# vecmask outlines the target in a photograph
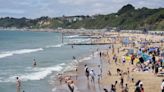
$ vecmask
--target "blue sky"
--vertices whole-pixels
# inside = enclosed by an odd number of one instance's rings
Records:
[[[37,18],[42,16],[59,17],[57,16],[68,15],[85,15],[102,14],[107,14],[111,13],[116,12],[124,5],[128,4],[129,3],[133,5],[137,8],[146,7],[151,8],[155,8],[164,7],[164,0],[0,0],[0,17],[5,17],[7,16],[19,18],[22,17],[33,18]]]

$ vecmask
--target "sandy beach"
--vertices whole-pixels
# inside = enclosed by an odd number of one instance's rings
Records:
[[[65,76],[72,75],[71,80],[73,80],[76,87],[76,90],[73,92],[104,92],[104,88],[105,88],[110,92],[111,84],[113,84],[117,81],[118,82],[116,86],[116,92],[123,92],[122,89],[119,84],[120,82],[120,76],[118,75],[116,70],[119,68],[120,69],[124,72],[126,73],[128,69],[130,70],[129,77],[127,74],[123,75],[124,81],[124,85],[127,84],[128,84],[128,92],[134,92],[135,88],[135,83],[139,80],[141,80],[143,82],[144,92],[160,92],[161,89],[160,88],[162,81],[163,77],[156,77],[158,76],[154,75],[154,72],[150,70],[145,72],[141,71],[133,71],[133,70],[136,66],[136,62],[134,62],[134,66],[130,64],[130,60],[126,60],[126,63],[123,64],[122,62],[122,58],[128,51],[128,49],[134,49],[135,54],[140,46],[141,48],[141,44],[137,44],[133,47],[131,44],[127,46],[122,46],[121,41],[123,37],[129,37],[129,39],[136,41],[148,40],[152,42],[149,46],[159,46],[162,51],[163,49],[163,44],[161,43],[157,43],[162,39],[164,38],[164,37],[155,35],[140,34],[122,33],[106,33],[106,34],[117,37],[115,40],[105,37],[100,38],[102,39],[98,39],[94,42],[111,43],[113,43],[114,48],[111,48],[100,51],[95,52],[92,59],[88,61],[81,62],[78,64],[77,71],[69,72],[65,73]],[[102,69],[102,78],[100,78],[100,82],[98,82],[98,78],[97,76],[95,77],[95,81],[93,84],[90,80],[90,78],[88,81],[85,75],[84,65],[86,65],[86,63],[89,68],[94,70],[96,74],[97,75],[97,74],[99,70],[98,65],[101,65]],[[56,92],[69,92],[69,90],[66,83],[62,83],[64,86],[58,85],[60,86],[60,90]],[[112,58],[115,53],[118,57],[117,64],[112,60]],[[100,58],[99,54],[100,52],[102,53],[102,57]],[[134,80],[134,82],[131,81],[132,77]],[[111,74],[111,75],[108,74],[110,70]],[[63,89],[68,89],[64,91]],[[159,58],[158,55],[157,58]],[[109,46],[111,45],[110,43]]]

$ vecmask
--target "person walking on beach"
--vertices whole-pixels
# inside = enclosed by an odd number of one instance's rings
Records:
[[[115,55],[114,54],[113,59],[114,61],[117,66],[117,56]]]
[[[122,74],[120,74],[121,78],[120,76],[120,85],[123,90],[124,84],[124,79]]]
[[[135,85],[136,87],[135,92],[141,92],[141,88],[143,84],[141,80],[138,80]]]
[[[21,82],[19,78],[20,77],[16,77],[16,86],[17,92],[20,92],[21,90]]]
[[[125,84],[125,86],[123,92],[128,92],[129,88],[128,89],[128,84]]]
[[[92,68],[90,72],[89,73],[91,74],[89,74],[91,78],[91,82],[95,83],[93,82],[95,82],[95,77],[96,75],[93,69]]]
[[[144,92],[143,84],[141,84],[140,87],[140,91],[143,92]]]
[[[161,92],[164,92],[164,78],[162,81],[161,88]]]
[[[99,55],[101,59],[102,54],[101,51],[99,54]]]
[[[89,79],[89,69],[86,63],[84,70],[85,70],[85,74],[87,78],[88,81]]]
[[[98,78],[98,83],[100,83],[100,79],[102,78],[102,69],[100,65],[98,65],[98,69],[99,67],[98,72],[98,76],[97,74]]]
[[[155,65],[155,75],[159,74],[158,73],[159,64],[157,62]]]
[[[133,66],[135,58],[134,54],[132,54],[131,59],[131,63]]]
[[[98,65],[99,71],[100,76],[102,77],[102,71],[103,73],[101,65]]]
[[[115,84],[114,86],[112,83],[111,87],[110,92],[116,92]]]

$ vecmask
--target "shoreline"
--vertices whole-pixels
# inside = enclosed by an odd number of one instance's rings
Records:
[[[122,56],[123,56],[128,52],[126,51],[122,51],[120,50],[121,53],[117,54],[119,55],[119,65],[115,65],[115,64],[112,60],[112,51],[113,50],[109,49],[102,52],[107,53],[111,54],[110,55],[104,54],[103,60],[104,66],[102,67],[103,69],[103,77],[101,81],[100,80],[100,85],[97,81],[93,86],[90,81],[89,83],[88,83],[84,73],[84,65],[86,64],[93,69],[95,69],[97,72],[97,63],[101,61],[98,60],[93,62],[93,60],[85,61],[86,62],[81,62],[79,63],[77,69],[80,71],[77,71],[78,79],[77,77],[77,81],[74,77],[72,78],[75,82],[76,87],[77,85],[78,91],[74,91],[76,92],[102,92],[103,90],[103,88],[107,88],[109,90],[111,84],[115,82],[115,81],[119,81],[119,76],[116,76],[116,68],[120,68],[124,70],[125,72],[128,67],[131,69],[135,67],[131,65],[129,65],[129,61],[123,66],[122,67],[121,60]],[[156,92],[160,91],[160,85],[163,78],[154,76],[155,75],[151,72],[138,72],[134,71],[136,72],[131,72],[131,79],[133,76],[134,80],[134,83],[131,82],[125,79],[128,84],[129,90],[129,92],[134,92],[135,86],[134,86],[136,81],[138,80],[142,80],[144,84],[145,90],[145,92]],[[153,36],[153,35],[149,35],[145,36],[144,34],[133,34],[133,36],[149,39],[154,40],[154,41],[155,42],[158,40],[164,38],[160,36],[154,36],[154,38],[154,39],[152,38]],[[123,49],[128,48],[126,47],[122,47],[121,44],[119,45],[118,46],[116,42],[114,49],[116,52],[117,50],[117,49],[121,47],[121,49]],[[109,69],[112,73],[112,76],[107,75],[108,71]],[[125,34],[120,34],[123,36],[129,36],[128,33],[123,33]],[[117,88],[118,92],[121,92],[121,90],[118,85]],[[108,58],[111,62],[111,64],[108,64]],[[141,40],[138,38],[134,40]],[[129,46],[127,47],[129,48],[133,48]],[[61,92],[66,92],[64,91],[58,91]],[[98,54],[96,58],[100,57],[98,56]],[[150,77],[148,81],[148,79],[146,78]],[[153,81],[149,82],[149,80],[151,80]],[[153,89],[154,87],[155,85],[155,89]],[[156,40],[155,38],[159,38],[157,39]],[[139,47],[141,46],[136,46]],[[65,87],[67,87],[66,85]],[[156,44],[158,43],[155,43]],[[149,85],[150,84],[152,85]]]
[[[71,79],[73,79],[75,83],[76,87],[76,91],[74,92],[91,92],[89,91],[88,90],[88,89],[85,89],[89,87],[89,88],[89,90],[91,86],[94,86],[92,85],[90,85],[91,81],[88,85],[88,82],[86,81],[86,77],[84,75],[84,65],[86,64],[94,69],[96,68],[99,63],[100,65],[99,59],[101,59],[97,57],[98,55],[98,51],[95,51],[94,53],[94,57],[93,54],[90,54],[91,59],[85,60],[81,62],[80,61],[77,65],[77,72],[76,70],[68,71],[64,72],[63,77],[71,76]],[[58,81],[56,90],[53,92],[69,92],[69,89],[68,89],[66,84],[63,82],[62,81],[61,85],[58,79],[59,78],[56,78],[56,81]],[[96,90],[100,90],[98,87],[100,85],[96,84]],[[91,87],[92,92],[95,92],[95,89],[92,89]],[[84,86],[85,83],[87,83],[87,85]],[[68,91],[63,91],[63,90],[67,90]]]
[[[39,32],[56,32],[70,34],[89,34],[90,35],[95,34],[99,34],[100,36],[101,32],[102,32],[106,34],[106,32],[109,33],[117,33],[117,32],[113,30],[101,29],[51,29],[47,28],[33,29],[22,29],[24,28],[20,29],[14,29],[10,28],[12,29],[8,28],[10,29],[0,29],[1,32],[1,30],[14,31],[24,31]],[[133,33],[142,34],[142,30],[132,30],[134,29],[128,30],[124,30],[124,29],[119,32],[121,33]],[[164,30],[149,30],[148,33],[151,34],[164,34]]]

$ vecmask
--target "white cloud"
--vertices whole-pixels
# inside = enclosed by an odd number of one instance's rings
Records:
[[[16,9],[0,9],[0,15],[2,13],[15,14],[23,14],[24,12],[25,11],[18,9],[20,10]]]
[[[96,3],[92,5],[95,7],[104,7],[106,5],[103,3]]]
[[[59,3],[63,4],[76,5],[80,5],[89,4],[90,3],[91,4],[96,2],[100,0],[58,0]]]
[[[66,15],[85,15],[96,14],[101,13],[106,14],[114,12],[116,12],[124,5],[128,4],[128,3],[132,4],[136,7],[139,8],[143,7],[154,8],[163,7],[164,3],[164,1],[162,0],[0,0],[0,17],[3,16],[24,17],[30,17],[34,18],[42,16],[50,16],[52,17]]]

